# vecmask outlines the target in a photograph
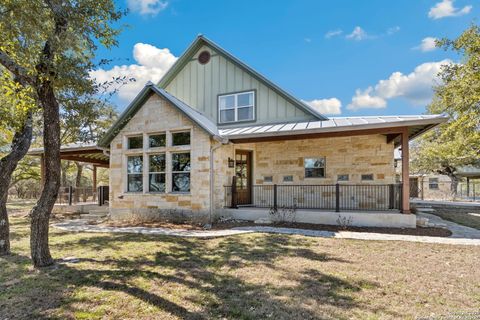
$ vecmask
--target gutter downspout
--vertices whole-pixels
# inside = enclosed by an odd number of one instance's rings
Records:
[[[211,229],[214,207],[214,151],[224,145],[229,144],[229,143],[228,139],[216,135],[212,137],[214,138],[213,139],[221,143],[216,145],[211,145],[210,150],[210,198],[209,219],[209,224]]]

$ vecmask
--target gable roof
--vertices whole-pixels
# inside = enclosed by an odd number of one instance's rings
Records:
[[[199,35],[181,56],[167,72],[158,83],[158,86],[165,89],[168,85],[178,74],[192,58],[199,49],[204,45],[208,46],[240,68],[242,69],[267,87],[271,89],[298,108],[320,120],[327,120],[329,119],[307,104],[296,98],[284,90],[250,67],[209,39],[202,35]]]
[[[207,132],[210,136],[219,137],[219,133],[215,124],[203,114],[189,106],[182,101],[170,94],[165,90],[157,87],[149,81],[145,86],[129,105],[119,118],[99,141],[98,144],[101,147],[108,148],[111,142],[122,128],[123,128],[142,106],[145,101],[149,98],[152,93],[156,94],[168,101],[191,120]]]

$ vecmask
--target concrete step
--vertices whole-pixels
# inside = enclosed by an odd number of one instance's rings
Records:
[[[417,211],[422,212],[433,212],[436,210],[432,208],[417,208]]]
[[[432,205],[426,204],[412,204],[417,208],[432,208]]]

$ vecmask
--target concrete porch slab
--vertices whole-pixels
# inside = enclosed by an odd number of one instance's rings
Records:
[[[345,211],[341,212],[329,211],[313,210],[297,209],[295,216],[295,222],[316,224],[337,225],[344,223],[349,226],[370,227],[382,227],[405,228],[416,228],[416,215],[412,214],[404,214],[393,211],[381,211],[377,212],[357,211]],[[259,208],[245,208],[231,209],[226,208],[222,210],[222,215],[228,217],[239,220],[255,221],[255,220],[268,218],[273,220],[273,218],[269,213],[269,209]]]

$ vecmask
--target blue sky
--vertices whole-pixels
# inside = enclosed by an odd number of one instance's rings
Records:
[[[146,80],[156,81],[181,54],[200,32],[292,94],[326,113],[341,116],[406,114],[422,114],[432,94],[431,87],[442,64],[451,61],[458,61],[458,57],[450,52],[432,48],[433,38],[456,37],[479,17],[480,7],[475,0],[420,0],[386,1],[381,0],[357,1],[338,0],[334,1],[257,1],[135,0],[117,0],[118,8],[130,8],[129,13],[121,22],[129,25],[119,37],[119,46],[110,50],[100,49],[97,57],[112,59],[112,63],[93,73],[99,80],[118,75],[128,75],[138,79],[138,83],[120,88],[120,93],[114,100],[121,112]]]

